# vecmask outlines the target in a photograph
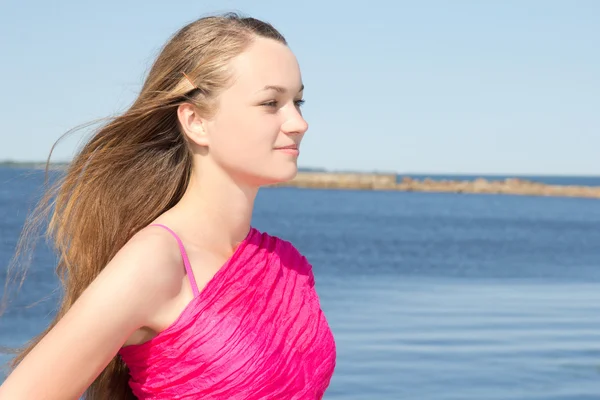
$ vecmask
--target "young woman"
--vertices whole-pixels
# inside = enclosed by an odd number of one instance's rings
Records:
[[[58,272],[64,285],[64,299],[54,322],[14,360],[14,369],[0,389],[0,400],[42,399],[154,399],[319,399],[327,387],[335,367],[335,343],[317,298],[310,263],[288,242],[258,231],[251,226],[253,204],[259,187],[292,179],[297,172],[298,147],[308,127],[300,111],[304,87],[297,61],[282,35],[270,25],[259,20],[228,14],[203,18],[184,27],[171,38],[155,61],[138,98],[126,112],[103,125],[75,158],[54,191],[49,192],[39,210],[52,209],[48,228],[59,254]]]

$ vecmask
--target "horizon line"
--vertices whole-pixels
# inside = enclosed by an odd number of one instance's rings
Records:
[[[390,171],[374,169],[370,170],[354,169],[330,169],[323,167],[297,166],[300,172],[307,172],[344,173],[354,173],[377,174],[385,175],[386,174],[394,174],[398,176],[412,176],[416,175],[421,176],[427,175],[434,176],[458,176],[505,177],[579,177],[600,178],[600,174],[586,173],[530,173],[524,172],[514,173],[492,172],[483,173],[479,172],[411,172],[406,171],[404,172]],[[46,161],[28,161],[0,160],[0,166],[15,165],[46,165]],[[67,164],[71,161],[57,160],[50,162],[50,165],[62,165]]]

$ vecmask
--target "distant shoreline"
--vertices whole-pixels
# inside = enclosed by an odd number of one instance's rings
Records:
[[[322,189],[378,190],[414,192],[500,194],[563,197],[600,198],[600,185],[581,185],[544,183],[514,175],[471,174],[465,175],[375,173],[359,172],[354,173],[346,172],[330,172],[320,168],[300,168],[297,176],[291,181],[274,185],[270,187],[288,187]],[[47,163],[39,162],[19,162],[5,161],[0,163],[0,167],[16,168],[45,169]],[[68,162],[52,162],[49,167],[54,170],[66,169]],[[573,178],[594,179],[600,177],[584,176],[569,176]],[[448,176],[454,177],[449,180]]]
[[[538,177],[543,178],[547,177],[556,178],[596,178],[600,180],[600,175],[578,174],[542,174],[516,173],[468,173],[460,172],[456,173],[450,172],[446,173],[438,172],[429,173],[423,172],[407,172],[381,171],[375,170],[369,171],[347,170],[329,170],[325,168],[317,167],[298,167],[300,173],[317,173],[343,175],[367,175],[386,176],[394,174],[399,177],[410,177],[435,178],[451,176],[474,180],[481,178],[506,178],[525,179],[528,177]],[[46,165],[46,161],[15,161],[5,160],[0,162],[0,167],[45,169]],[[53,161],[49,163],[51,168],[64,168],[69,165],[69,161]]]
[[[600,186],[543,183],[537,181],[514,177],[504,177],[504,179],[489,179],[473,176],[469,179],[448,179],[441,175],[433,175],[416,178],[407,175],[397,174],[374,174],[362,173],[356,174],[299,172],[292,181],[274,185],[278,187],[293,187],[323,189],[341,189],[419,192],[444,193],[499,194],[538,196],[594,198],[600,199]]]
[[[46,169],[46,162],[33,161],[33,162],[0,161],[0,167],[15,168],[21,168],[42,169]],[[69,162],[50,162],[50,169],[62,169],[66,168],[69,164]]]

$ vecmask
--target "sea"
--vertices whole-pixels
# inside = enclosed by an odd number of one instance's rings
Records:
[[[370,400],[403,399],[426,400],[600,400],[600,199],[545,197],[511,195],[265,188],[259,193],[253,218],[253,227],[291,241],[313,264],[317,291],[337,344],[337,364],[325,400]],[[0,346],[17,346],[41,331],[54,312],[57,282],[54,272],[54,256],[42,242],[33,257],[32,269],[19,296],[0,320]],[[42,184],[44,172],[0,167],[0,272],[4,275],[25,217]],[[526,177],[547,183],[600,186],[600,177]],[[431,176],[435,179],[467,179],[460,177]],[[497,176],[483,178],[505,179]]]

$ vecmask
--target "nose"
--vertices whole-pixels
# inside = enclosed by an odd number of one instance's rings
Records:
[[[300,135],[305,133],[308,128],[308,124],[297,107],[295,106],[291,106],[287,108],[289,110],[286,114],[286,119],[282,126],[282,131],[289,135]]]

